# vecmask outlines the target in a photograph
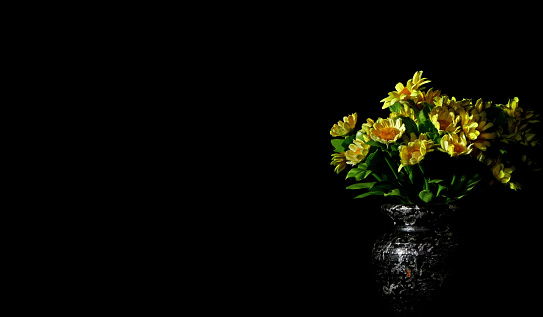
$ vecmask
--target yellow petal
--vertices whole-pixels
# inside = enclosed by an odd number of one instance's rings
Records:
[[[413,77],[413,82],[415,82],[415,83],[419,81],[422,75],[422,72],[424,71],[419,71],[415,73]]]

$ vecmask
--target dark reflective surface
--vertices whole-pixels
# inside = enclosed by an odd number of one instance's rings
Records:
[[[382,235],[375,243],[373,250],[373,262],[376,268],[376,279],[378,291],[384,299],[388,309],[399,316],[415,316],[422,313],[430,307],[451,273],[451,263],[458,245],[458,241],[448,224],[449,215],[457,209],[453,206],[445,205],[418,206],[414,205],[383,205],[382,210],[394,220],[395,226],[393,230]]]

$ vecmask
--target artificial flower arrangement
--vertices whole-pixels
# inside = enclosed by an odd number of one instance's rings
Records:
[[[515,180],[515,173],[519,167],[525,170],[539,170],[524,150],[540,144],[535,134],[531,132],[530,125],[537,122],[535,112],[521,108],[517,97],[509,100],[507,104],[497,104],[479,99],[474,103],[469,99],[457,100],[431,88],[426,91],[422,86],[431,81],[422,77],[422,71],[418,71],[405,85],[398,83],[388,97],[384,98],[382,109],[390,109],[390,114],[387,118],[369,119],[357,130],[358,116],[355,112],[333,126],[330,132],[334,149],[331,163],[338,174],[349,167],[346,177],[356,180],[346,189],[363,190],[356,198],[378,195],[395,198],[403,204],[432,203],[450,203],[463,197],[477,188],[495,186],[500,183],[514,190],[521,189],[521,184]]]

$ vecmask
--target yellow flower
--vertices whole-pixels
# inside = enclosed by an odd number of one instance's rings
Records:
[[[459,155],[463,155],[470,154],[473,149],[473,144],[468,144],[466,137],[464,132],[460,132],[460,137],[455,133],[450,133],[443,136],[441,140],[441,146],[438,150],[448,153],[452,158]]]
[[[471,114],[463,109],[460,109],[460,113],[459,117],[461,118],[461,128],[464,133],[467,137],[468,139],[473,140],[477,139],[481,131],[477,130],[477,129],[479,125],[478,122],[475,122],[473,114]]]
[[[417,100],[420,93],[419,88],[424,84],[431,81],[424,78],[422,78],[422,71],[419,71],[414,74],[413,78],[409,80],[405,86],[401,82],[395,85],[396,91],[389,92],[389,96],[380,101],[385,103],[381,109],[385,109],[398,102],[405,104],[407,99]]]
[[[390,118],[385,119],[379,118],[369,131],[369,136],[375,141],[380,142],[387,145],[395,142],[402,136],[406,129],[405,125],[402,121],[398,119]]]
[[[427,153],[433,151],[432,147],[434,143],[432,140],[428,140],[427,136],[424,133],[419,136],[419,138],[411,142],[406,145],[401,145],[399,148],[400,156],[401,160],[401,164],[398,170],[398,172],[405,166],[410,165],[414,165],[420,163],[424,158]]]
[[[432,82],[429,80],[426,79],[428,78],[422,78],[422,75],[423,71],[419,71],[414,74],[412,81],[415,88],[415,89],[419,89],[420,87],[426,83]]]
[[[414,109],[409,106],[410,105],[404,104],[402,108],[401,108],[399,112],[394,112],[390,114],[391,119],[392,118],[400,117],[407,117],[411,118],[414,122],[417,122],[417,119],[415,115]]]
[[[512,99],[514,100],[509,100],[507,104],[505,105],[500,105],[501,107],[510,117],[515,118],[520,117],[522,113],[523,109],[520,107],[518,107],[519,99],[520,98],[516,97]]]
[[[330,165],[336,166],[334,170],[338,175],[346,166],[347,164],[345,151],[340,153],[336,153],[332,154],[332,161]]]
[[[429,114],[430,119],[436,128],[440,133],[446,132],[453,133],[457,132],[461,128],[457,126],[457,125],[461,118],[455,114],[455,111],[446,105],[441,106],[435,106]]]
[[[492,101],[488,101],[483,103],[483,102],[482,98],[479,98],[474,106],[480,114],[481,112],[482,114],[483,110],[484,110],[491,107],[492,103]]]
[[[521,189],[522,187],[520,183],[518,183],[510,182],[509,184],[510,188],[516,191],[517,190]]]
[[[463,108],[459,108],[461,121],[462,130],[469,140],[472,140],[474,145],[480,150],[485,151],[490,144],[488,140],[496,138],[496,133],[490,133],[485,131],[493,126],[493,123],[486,121],[486,112],[480,110],[478,109],[482,109],[482,101],[483,100],[479,99],[476,104],[474,108],[469,112]]]
[[[509,100],[508,105],[497,105],[501,108],[510,116],[507,118],[508,128],[508,134],[503,133],[503,130],[500,126],[499,131],[501,141],[505,143],[513,142],[528,146],[529,145],[534,146],[539,143],[535,133],[533,133],[529,127],[528,129],[528,124],[540,122],[541,121],[534,119],[539,115],[535,115],[533,111],[529,110],[525,111],[518,106],[519,100],[517,96],[513,100]]]
[[[540,114],[535,114],[533,110],[525,110],[518,106],[520,98],[516,97],[512,99],[514,100],[509,100],[506,105],[496,105],[505,111],[511,118],[516,119],[522,121],[528,120],[527,123],[536,123],[541,121],[535,120]]]
[[[529,145],[534,146],[538,144],[539,142],[537,138],[535,138],[536,134],[531,132],[532,129],[527,129],[528,125],[527,123],[523,124],[523,121],[519,119],[516,120],[508,117],[508,129],[509,134],[501,134],[501,141],[507,144],[510,142],[517,143],[528,146]]]
[[[431,105],[435,105],[435,99],[439,97],[441,92],[440,90],[433,91],[433,88],[430,88],[427,92],[421,91],[416,101],[415,102],[416,107],[420,110],[424,107],[424,103],[427,103]]]
[[[371,136],[370,138],[369,133],[370,130],[373,126],[375,122],[372,119],[368,118],[367,119],[367,123],[362,124],[362,127],[360,131],[364,142],[367,142],[371,140]],[[357,133],[357,138],[359,138],[358,135]]]
[[[514,170],[514,166],[513,168],[504,168],[504,164],[499,162],[492,168],[492,170],[493,174],[497,180],[504,184],[509,182],[511,178],[511,174]]]
[[[349,145],[349,149],[345,154],[347,160],[347,164],[354,165],[355,165],[361,162],[368,154],[370,146],[360,140],[355,139],[352,144]]]
[[[346,134],[350,133],[355,126],[357,119],[357,113],[353,113],[352,115],[343,118],[343,121],[338,121],[338,123],[333,126],[330,132],[330,133],[333,137],[348,135]]]
[[[461,103],[457,102],[455,97],[454,96],[450,98],[446,95],[443,95],[435,97],[434,101],[434,105],[437,107],[438,106],[443,107],[445,106],[455,111],[457,110],[460,104]]]

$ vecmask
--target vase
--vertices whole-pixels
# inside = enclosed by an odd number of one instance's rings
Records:
[[[452,205],[384,205],[380,208],[394,221],[394,229],[382,235],[375,243],[373,249],[373,261],[376,271],[376,279],[378,291],[384,299],[385,305],[397,316],[417,316],[427,311],[431,307],[440,291],[444,287],[451,272],[451,265],[458,243],[450,228],[449,217],[457,208]]]

